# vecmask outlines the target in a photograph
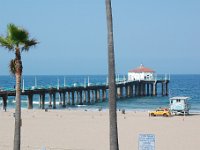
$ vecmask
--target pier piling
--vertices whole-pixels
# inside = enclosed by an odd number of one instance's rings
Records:
[[[56,109],[56,93],[51,94],[53,95],[53,109]]]
[[[33,94],[28,94],[28,109],[33,109]]]

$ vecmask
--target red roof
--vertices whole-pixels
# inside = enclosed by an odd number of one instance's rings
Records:
[[[130,72],[140,73],[145,72],[145,73],[148,72],[154,73],[155,71],[149,68],[144,67],[142,64],[137,68],[129,71]]]

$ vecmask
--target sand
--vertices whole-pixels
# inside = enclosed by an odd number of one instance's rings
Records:
[[[22,110],[22,137],[21,150],[39,150],[43,149],[50,150],[109,150],[108,110],[99,111],[91,110],[87,111],[83,110],[71,110],[67,109],[63,110],[49,110],[46,112],[43,110],[26,110]],[[195,150],[199,149],[200,139],[200,115],[192,115],[184,117],[183,116],[163,117],[149,117],[148,112],[136,111],[128,111],[125,115],[118,111],[119,146],[121,150],[138,150],[138,142],[139,134],[155,134],[155,144],[156,150]],[[9,110],[6,112],[0,111],[0,150],[13,150],[14,123],[13,110]]]

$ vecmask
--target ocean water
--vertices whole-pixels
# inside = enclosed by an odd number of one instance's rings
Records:
[[[149,110],[154,109],[160,107],[169,107],[169,98],[175,96],[187,96],[191,97],[190,103],[192,111],[200,111],[200,75],[171,75],[170,79],[169,88],[169,96],[164,96],[159,95],[155,97],[147,96],[149,97],[136,97],[127,99],[123,99],[117,100],[117,109],[136,110]],[[73,86],[74,84],[78,85],[82,85],[87,82],[89,76],[89,81],[93,84],[97,84],[106,83],[107,77],[106,75],[89,75],[91,76],[84,75],[68,76],[70,75],[62,76],[49,76],[23,76],[25,88],[30,88],[35,85],[35,78],[37,81],[37,87],[57,87],[58,82],[60,86],[64,86],[64,79],[67,86]],[[15,78],[10,76],[0,76],[0,89],[13,89],[15,84]],[[98,108],[107,109],[108,107],[108,99],[104,102],[100,102],[95,104],[90,105],[74,106],[69,106],[66,108],[77,109],[100,109]],[[15,97],[9,97],[8,102],[8,109],[15,107],[15,100],[14,102]],[[34,98],[34,109],[39,109],[39,96],[35,95]],[[22,95],[22,108],[27,108],[27,97]],[[161,92],[161,88],[162,87],[158,86],[158,94],[162,93]],[[0,106],[2,110],[2,100],[0,97]],[[48,103],[48,96],[46,96],[46,103]],[[57,96],[57,102],[58,100],[58,94]],[[122,74],[120,77],[123,78]],[[59,109],[63,109],[58,107],[57,107]]]

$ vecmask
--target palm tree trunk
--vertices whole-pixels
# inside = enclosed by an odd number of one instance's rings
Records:
[[[22,67],[21,56],[19,48],[16,48],[16,50],[15,54],[16,54],[15,64],[16,74],[15,72],[16,80],[16,101],[15,118],[15,125],[14,142],[14,150],[20,150],[20,145],[21,141],[20,143],[21,131],[21,101],[20,97],[21,93],[21,81]]]
[[[106,9],[107,21],[108,39],[108,64],[109,82],[109,111],[110,129],[110,150],[117,150],[119,149],[118,144],[118,137],[117,122],[116,103],[116,94],[115,75],[115,63],[114,50],[113,33],[112,14],[111,0],[106,0]]]

